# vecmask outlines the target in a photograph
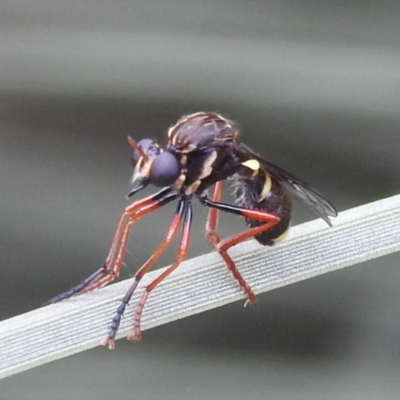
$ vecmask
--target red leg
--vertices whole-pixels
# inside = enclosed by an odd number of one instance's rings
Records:
[[[122,216],[121,217],[114,236],[111,248],[104,264],[103,269],[107,272],[112,270],[116,255],[119,247],[122,243],[123,237],[128,226],[130,227],[143,216],[162,206],[162,200],[171,190],[163,188],[162,190],[141,200],[135,202],[126,208]]]
[[[206,233],[207,237],[210,242],[219,253],[224,260],[228,268],[231,272],[233,276],[237,281],[239,285],[244,291],[246,293],[247,297],[246,305],[256,301],[256,296],[253,292],[251,288],[244,279],[241,275],[234,262],[225,249],[219,249],[219,244],[221,240],[219,236],[216,231],[218,225],[219,213],[218,208],[210,208],[207,219],[206,226]],[[216,183],[212,200],[214,202],[219,204],[222,192],[222,180]]]
[[[147,286],[139,302],[135,312],[134,321],[134,332],[128,335],[128,340],[141,340],[141,332],[140,325],[142,312],[150,292],[155,289],[157,285],[161,282],[175,270],[186,257],[189,244],[192,219],[192,209],[190,201],[186,201],[186,208],[181,237],[177,256],[173,264]]]
[[[130,232],[133,224],[139,220],[142,217],[154,211],[163,205],[175,199],[178,196],[174,193],[159,201],[157,201],[148,204],[139,209],[137,212],[130,216],[129,220],[123,231],[119,244],[119,248],[117,254],[114,253],[109,261],[107,268],[107,274],[93,282],[81,291],[82,294],[104,286],[115,279],[119,275],[123,262],[123,260],[128,242]]]
[[[208,214],[206,224],[206,234],[207,238],[214,247],[221,240],[216,232],[219,220],[219,210],[216,208],[210,208]],[[218,181],[215,185],[213,196],[212,198],[213,202],[220,202],[222,191],[222,181]]]
[[[175,216],[167,232],[167,234],[164,240],[157,249],[146,262],[137,272],[133,283],[124,297],[114,317],[107,337],[102,342],[103,345],[109,344],[108,345],[110,349],[114,349],[114,340],[119,327],[122,316],[132,296],[144,274],[150,269],[172,241],[178,229],[187,206],[187,200],[181,199],[178,206]]]
[[[269,229],[276,225],[280,220],[280,218],[272,214],[263,211],[247,209],[231,205],[224,204],[219,202],[223,185],[217,182],[212,200],[206,199],[200,199],[205,204],[212,207],[208,215],[206,227],[206,233],[208,238],[222,257],[227,265],[233,276],[238,282],[240,286],[245,292],[248,297],[245,303],[245,307],[255,301],[256,297],[251,288],[242,277],[235,264],[227,252],[228,249],[238,243],[256,235]],[[231,212],[249,218],[265,222],[265,224],[260,226],[251,228],[222,240],[217,236],[216,229],[218,221],[218,211],[220,210]]]
[[[87,292],[104,285],[114,279],[117,275],[121,266],[122,262],[123,251],[125,250],[127,237],[132,224],[145,215],[151,212],[177,197],[175,194],[169,194],[170,190],[165,188],[158,192],[134,203],[126,208],[121,218],[116,231],[109,254],[103,266],[87,278],[67,291],[51,299],[49,302],[52,303],[60,301],[75,295]],[[117,251],[120,256],[119,267],[115,268],[116,262],[116,256]],[[120,247],[122,246],[124,235],[126,240],[122,252]]]

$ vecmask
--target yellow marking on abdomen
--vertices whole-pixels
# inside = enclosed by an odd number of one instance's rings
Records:
[[[272,180],[270,176],[268,175],[266,175],[266,177],[263,188],[259,196],[259,199],[262,200],[270,193],[272,186]]]
[[[275,242],[279,242],[283,240],[287,237],[289,232],[289,227],[288,229],[276,238],[271,239],[271,242],[272,240],[275,244]]]

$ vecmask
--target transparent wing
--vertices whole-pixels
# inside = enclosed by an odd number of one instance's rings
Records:
[[[316,190],[299,178],[279,167],[271,162],[266,160],[259,155],[246,145],[242,143],[238,147],[245,154],[255,159],[259,162],[263,169],[265,169],[271,177],[279,181],[285,189],[305,203],[320,217],[330,226],[332,226],[329,217],[333,217],[337,216],[337,212],[334,206]]]

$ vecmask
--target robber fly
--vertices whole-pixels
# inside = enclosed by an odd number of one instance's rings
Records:
[[[302,180],[261,157],[246,146],[237,142],[239,133],[235,123],[219,114],[211,112],[200,112],[182,117],[168,132],[168,142],[164,149],[152,139],[143,139],[137,142],[129,137],[129,142],[133,149],[132,161],[134,165],[133,186],[128,196],[132,196],[150,184],[160,188],[157,192],[133,203],[126,208],[118,225],[109,254],[103,266],[76,286],[50,300],[55,302],[102,287],[115,279],[119,275],[122,265],[130,231],[134,223],[144,216],[177,199],[178,203],[172,222],[162,243],[136,273],[133,282],[117,310],[107,336],[102,342],[112,348],[125,309],[144,274],[151,268],[170,243],[181,225],[182,231],[177,256],[174,262],[146,287],[135,311],[133,332],[127,338],[138,341],[141,337],[140,323],[142,312],[149,294],[163,280],[176,269],[186,256],[189,244],[192,219],[192,198],[197,197],[202,204],[210,208],[206,223],[206,236],[215,249],[222,257],[231,273],[247,296],[246,305],[255,301],[256,297],[251,288],[245,281],[227,251],[233,246],[251,236],[263,245],[272,245],[283,238],[288,231],[292,212],[291,194],[298,197],[330,226],[330,218],[337,215],[335,207],[319,193]],[[219,238],[217,230],[219,210],[244,217],[249,229],[224,239]],[[229,178],[233,180],[235,205],[221,203],[222,183]],[[209,197],[208,189],[214,186],[213,195]]]

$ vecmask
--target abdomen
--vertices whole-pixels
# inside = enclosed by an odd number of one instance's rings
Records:
[[[259,176],[258,177],[243,179],[239,178],[235,179],[234,188],[234,194],[236,198],[235,203],[241,207],[263,211],[270,213],[280,218],[280,222],[272,228],[259,234],[254,237],[261,245],[272,245],[276,242],[284,238],[289,228],[292,210],[292,204],[291,199],[283,189],[279,182],[272,179],[270,183],[270,189],[266,194],[262,193],[265,188],[265,179]],[[249,227],[257,227],[266,223],[263,221],[246,218],[246,222]],[[260,195],[264,196],[260,201]]]

